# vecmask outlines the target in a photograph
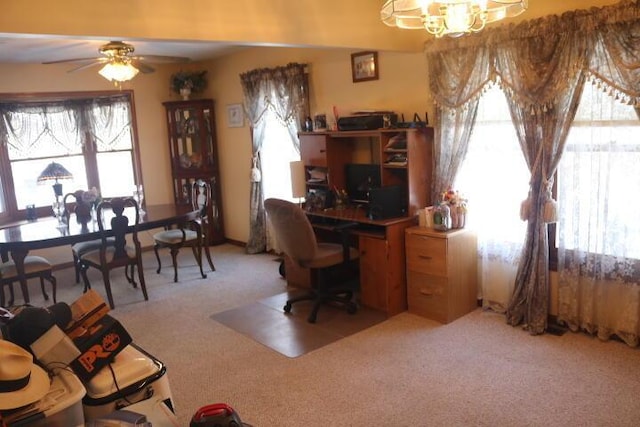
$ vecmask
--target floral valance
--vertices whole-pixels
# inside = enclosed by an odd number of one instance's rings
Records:
[[[270,109],[281,122],[285,125],[292,121],[299,121],[300,116],[305,113],[306,107],[304,100],[308,100],[308,86],[306,78],[306,64],[292,63],[280,67],[255,69],[239,75],[243,89],[248,119],[253,127],[261,121],[266,111]],[[278,99],[283,100],[289,100],[289,102],[273,103],[271,99],[273,94],[279,94]]]
[[[625,102],[636,106],[640,106],[640,8],[637,1],[625,1],[612,6],[567,12],[560,16],[555,15],[500,27],[456,39],[436,39],[426,44],[425,49],[429,70],[431,91],[437,104],[444,109],[464,108],[465,104],[478,97],[489,82],[495,82],[501,85],[510,98],[535,114],[554,107],[556,102],[556,92],[567,90],[565,83],[578,73],[583,72],[592,80]]]

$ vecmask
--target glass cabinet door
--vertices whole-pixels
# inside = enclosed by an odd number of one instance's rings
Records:
[[[224,233],[221,208],[220,185],[216,144],[215,122],[213,106],[213,100],[204,99],[202,100],[176,101],[163,103],[166,110],[173,183],[174,198],[176,205],[181,206],[186,210],[191,208],[191,186],[197,179],[203,179],[211,184],[212,200],[208,208],[210,229],[210,244],[224,243]]]

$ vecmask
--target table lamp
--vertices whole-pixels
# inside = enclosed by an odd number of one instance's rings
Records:
[[[53,180],[55,181],[52,186],[55,194],[56,202],[62,195],[62,184],[58,182],[58,180],[67,179],[73,179],[73,175],[63,166],[60,164],[55,162],[51,162],[41,173],[37,179],[37,183],[42,183]]]
[[[299,205],[301,205],[301,198],[305,197],[306,193],[306,174],[303,161],[291,161],[290,164],[291,178],[292,198],[298,198]]]

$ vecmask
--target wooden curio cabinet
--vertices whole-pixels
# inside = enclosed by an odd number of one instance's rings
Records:
[[[193,182],[199,179],[205,180],[211,185],[211,202],[208,209],[209,233],[209,245],[225,243],[222,211],[215,124],[214,107],[213,99],[200,99],[198,100],[174,101],[162,103],[166,109],[174,198],[175,204],[185,210],[192,209],[191,188]]]

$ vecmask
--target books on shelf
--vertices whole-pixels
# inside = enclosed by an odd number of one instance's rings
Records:
[[[405,133],[401,133],[390,138],[388,142],[383,149],[387,150],[405,150],[407,147],[407,137]]]
[[[386,165],[403,166],[407,166],[408,162],[407,161],[407,157],[406,153],[397,153],[399,154],[395,154],[388,157],[384,164]]]
[[[307,182],[312,184],[325,183],[327,182],[327,172],[325,169],[321,168],[312,168],[307,170],[308,175]]]

